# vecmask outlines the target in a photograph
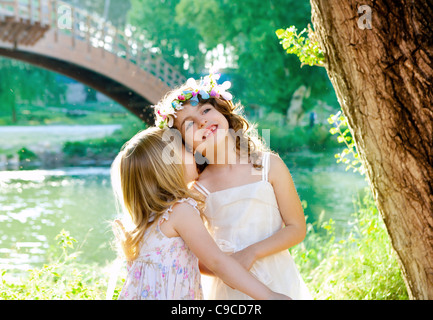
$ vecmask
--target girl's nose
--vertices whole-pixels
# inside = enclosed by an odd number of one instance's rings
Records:
[[[201,118],[199,123],[200,123],[199,129],[203,128],[207,123],[207,120],[205,118]]]

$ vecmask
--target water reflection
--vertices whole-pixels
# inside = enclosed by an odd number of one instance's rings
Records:
[[[9,171],[0,172],[0,219],[1,223],[0,234],[0,268],[25,270],[34,265],[39,265],[46,262],[46,254],[51,246],[56,246],[55,236],[63,229],[70,231],[71,235],[80,241],[86,240],[78,250],[82,251],[79,260],[88,263],[94,262],[104,263],[113,259],[114,254],[109,245],[111,238],[111,232],[107,221],[113,219],[116,214],[109,178],[109,168],[67,168],[57,170]]]
[[[335,221],[337,231],[347,230],[348,226],[348,221],[356,210],[353,201],[364,196],[364,188],[368,186],[365,177],[351,171],[346,171],[344,165],[335,163],[333,152],[327,152],[315,153],[302,151],[294,153],[280,155],[288,167],[290,171],[300,198],[307,202],[307,207],[304,211],[309,218],[309,222],[316,221],[323,211],[325,221],[331,218]]]

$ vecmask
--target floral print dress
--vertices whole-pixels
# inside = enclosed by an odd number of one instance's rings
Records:
[[[163,215],[158,222],[147,231],[144,237],[139,255],[134,261],[128,262],[127,267],[127,274],[125,282],[119,296],[119,300],[196,300],[203,299],[203,295],[201,283],[201,277],[198,265],[198,259],[183,241],[181,237],[168,237],[164,235],[160,229],[160,225],[164,220],[168,220],[172,208],[170,207]],[[195,200],[189,198],[180,200],[179,202],[187,202],[194,208],[191,208],[199,214]]]

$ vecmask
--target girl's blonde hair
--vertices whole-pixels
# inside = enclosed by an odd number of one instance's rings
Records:
[[[263,140],[259,135],[255,126],[248,121],[244,115],[244,106],[240,103],[234,104],[231,100],[229,101],[222,98],[212,97],[208,99],[202,99],[200,95],[198,98],[199,102],[197,108],[205,103],[209,103],[227,119],[229,125],[229,129],[233,129],[236,133],[236,148],[239,153],[243,147],[247,147],[248,154],[248,158],[255,168],[260,169],[262,168],[260,155],[264,152],[271,150],[267,147]],[[188,85],[185,84],[168,92],[165,97],[158,103],[162,105],[170,105],[174,99],[180,95],[183,91],[192,90]],[[203,171],[207,164],[198,164],[197,166],[200,173]],[[188,104],[188,101],[183,104]]]
[[[124,237],[120,240],[122,249],[127,260],[132,261],[138,256],[140,249],[140,244],[146,231],[159,219],[166,210],[180,199],[190,197],[202,204],[202,200],[189,189],[185,181],[181,155],[171,141],[164,141],[163,137],[165,130],[157,128],[149,128],[138,133],[124,145],[111,166],[111,179],[113,190],[117,200],[118,209],[128,217],[132,224],[130,230],[123,229]]]

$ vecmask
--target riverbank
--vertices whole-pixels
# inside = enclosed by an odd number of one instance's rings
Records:
[[[0,150],[0,170],[15,170],[40,168],[47,169],[68,166],[109,166],[124,142],[143,127],[142,122],[133,122],[126,124],[70,125],[24,126],[0,126],[1,145]]]
[[[146,127],[139,119],[130,119],[117,124],[77,125],[53,125],[31,126],[0,126],[1,143],[0,148],[0,170],[7,170],[49,169],[68,166],[109,166],[124,143],[136,133]],[[320,153],[338,148],[338,143],[330,133],[328,127],[320,124],[313,127],[307,126],[291,128],[280,126],[264,121],[258,129],[259,133],[267,129],[270,148],[280,153],[298,152],[307,150]]]
[[[122,144],[144,126],[143,122],[120,105],[114,102],[103,99],[103,101],[83,101],[75,103],[65,103],[58,105],[22,103],[17,103],[15,107],[15,118],[6,112],[0,113],[0,170],[47,169],[68,166],[87,166],[109,165]],[[75,152],[78,147],[83,150]],[[69,149],[65,150],[66,145]]]

